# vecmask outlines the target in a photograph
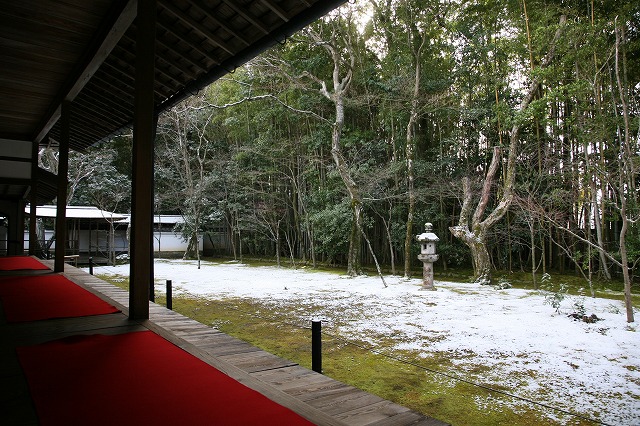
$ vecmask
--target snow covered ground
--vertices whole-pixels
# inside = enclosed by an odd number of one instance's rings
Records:
[[[378,276],[350,278],[329,273],[271,267],[252,267],[237,263],[203,263],[200,270],[193,261],[158,260],[155,264],[156,292],[164,292],[166,278],[173,280],[174,294],[186,293],[212,299],[231,297],[255,298],[271,305],[298,306],[300,324],[307,324],[313,318],[321,319],[325,327],[345,338],[368,343],[390,354],[406,350],[427,358],[434,352],[447,353],[457,370],[448,372],[469,380],[499,386],[510,393],[588,416],[608,424],[623,425],[640,425],[640,328],[638,322],[626,324],[623,302],[603,299],[568,297],[563,301],[560,315],[545,300],[545,296],[537,291],[515,289],[501,290],[486,286],[436,281],[437,291],[420,291],[420,280],[404,280],[399,277],[385,277],[389,287],[385,288]],[[575,301],[583,304],[588,315],[594,314],[603,320],[590,324],[567,318]],[[96,273],[128,275],[129,265],[96,268]],[[515,399],[509,409],[517,410],[527,404]],[[488,367],[478,371],[478,365]]]

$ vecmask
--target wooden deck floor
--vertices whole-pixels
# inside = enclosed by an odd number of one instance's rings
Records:
[[[150,307],[150,319],[142,322],[132,321],[127,318],[129,296],[127,292],[75,268],[67,267],[65,276],[122,310],[122,313],[89,317],[50,320],[8,325],[0,311],[0,415],[3,419],[0,423],[10,425],[38,425],[37,419],[26,382],[15,353],[15,346],[40,343],[68,336],[82,334],[115,334],[133,331],[150,330],[158,334],[242,383],[319,425],[389,425],[398,426],[409,425],[438,426],[446,424],[302,367],[297,364],[261,350],[249,344],[153,303]]]

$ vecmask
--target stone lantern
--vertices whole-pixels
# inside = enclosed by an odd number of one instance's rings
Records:
[[[428,222],[425,225],[425,232],[416,236],[416,240],[421,244],[421,252],[418,256],[418,259],[423,262],[423,281],[422,290],[436,290],[433,278],[433,263],[438,260],[439,256],[436,253],[436,242],[440,240],[432,231],[432,224]]]

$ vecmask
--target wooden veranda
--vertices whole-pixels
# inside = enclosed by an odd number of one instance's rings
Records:
[[[16,347],[39,344],[66,337],[99,333],[109,335],[150,330],[245,385],[318,425],[388,425],[401,426],[406,425],[439,426],[444,424],[391,402],[302,367],[295,363],[265,352],[245,342],[229,336],[154,303],[150,303],[150,319],[133,321],[129,319],[128,296],[127,292],[74,267],[68,267],[64,275],[80,286],[120,309],[120,313],[82,317],[53,319],[10,324],[4,318],[3,308],[0,303],[0,389],[3,425],[38,425],[39,421],[26,380],[16,355]],[[226,424],[224,418],[203,419],[204,424]],[[19,274],[52,274],[52,271],[19,272]],[[0,277],[15,276],[16,272],[2,272]],[[149,389],[147,397],[154,399],[154,389]],[[118,405],[108,408],[117,413]],[[101,365],[97,362],[93,368],[100,369]],[[124,417],[121,424],[129,424]],[[265,424],[272,424],[265,418]]]

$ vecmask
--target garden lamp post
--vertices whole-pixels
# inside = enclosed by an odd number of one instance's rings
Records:
[[[423,262],[423,279],[422,290],[435,290],[433,275],[433,263],[438,260],[439,256],[436,253],[436,242],[440,240],[432,231],[432,224],[428,222],[425,225],[425,232],[416,236],[416,240],[421,244],[421,252],[418,256],[418,259]]]

